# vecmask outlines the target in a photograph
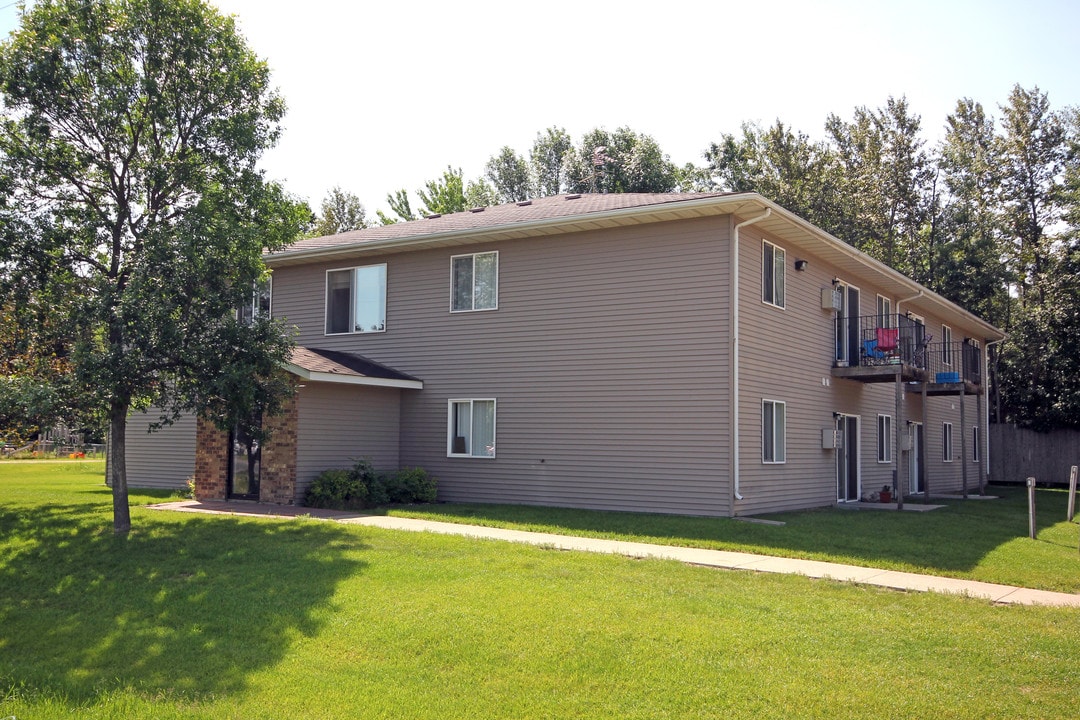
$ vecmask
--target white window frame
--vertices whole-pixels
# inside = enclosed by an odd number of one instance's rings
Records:
[[[895,326],[895,322],[892,311],[892,299],[878,294],[876,295],[877,328],[891,328]]]
[[[273,288],[272,275],[267,275],[264,281],[258,280],[253,283],[251,295],[248,303],[242,308],[237,308],[235,312],[237,320],[243,323],[250,324],[257,318],[271,318],[273,309]],[[262,288],[265,287],[265,293],[267,300],[265,312],[261,307]],[[250,316],[245,317],[245,311],[250,311]]]
[[[500,260],[498,251],[486,251],[482,252],[452,255],[450,259],[450,313],[458,313],[492,311],[498,309],[499,301]],[[475,272],[476,258],[485,255],[495,256],[495,273],[494,302],[491,307],[476,307],[476,279]],[[473,277],[473,285],[471,299],[471,306],[467,308],[455,308],[455,261],[462,258],[468,258],[472,259]]]
[[[877,414],[877,430],[878,434],[877,443],[877,462],[880,464],[892,464],[892,458],[893,433],[892,426],[892,416],[885,414]]]
[[[496,455],[497,421],[497,401],[494,397],[478,398],[452,398],[448,400],[447,429],[447,457],[455,458],[495,459]],[[469,411],[471,420],[477,402],[490,402],[492,410],[491,424],[492,430],[492,442],[480,455],[473,452],[454,452],[454,436],[455,406],[461,404],[468,403],[470,407]],[[468,442],[472,445],[472,426],[469,430]]]
[[[388,271],[386,263],[374,263],[376,264],[326,269],[325,275],[324,296],[324,335],[328,336],[337,335],[365,335],[375,333],[381,333],[386,331],[388,309],[387,305]],[[370,269],[372,268],[382,268],[382,325],[380,329],[364,330],[355,330],[356,280],[356,271]],[[329,299],[329,283],[331,273],[343,272],[350,271],[349,330],[334,332],[329,331],[330,304]]]
[[[973,441],[972,462],[977,463],[980,461],[979,428],[978,426],[973,426],[972,429]]]
[[[779,246],[766,240],[762,240],[762,303],[783,309],[786,309],[786,250]],[[771,276],[772,293],[771,297],[767,296],[768,280]],[[767,248],[772,248],[772,260],[770,263],[767,254]],[[779,279],[776,273],[778,266],[780,270]]]
[[[762,423],[761,427],[762,459],[762,464],[786,464],[786,402],[772,399],[762,399],[761,408]],[[768,447],[766,441],[767,437],[766,406],[772,406],[772,448]],[[777,414],[776,408],[782,408],[781,413]]]
[[[948,366],[952,366],[953,362],[952,335],[952,329],[949,325],[942,324],[942,364]]]
[[[942,461],[948,463],[953,462],[953,424],[950,422],[943,422],[942,441]]]

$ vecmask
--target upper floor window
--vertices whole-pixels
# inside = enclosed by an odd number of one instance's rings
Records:
[[[877,328],[889,328],[893,327],[894,323],[892,316],[892,303],[890,298],[879,295],[877,297]]]
[[[781,308],[785,307],[785,266],[786,252],[781,248],[763,240],[763,276],[762,280],[763,294],[763,301]]]
[[[451,257],[452,312],[496,309],[498,301],[498,252],[488,252],[455,256]]]
[[[946,365],[951,365],[953,361],[952,338],[952,331],[950,327],[946,325],[942,325],[942,362]]]
[[[271,277],[267,275],[265,279],[258,281],[254,284],[250,298],[236,309],[236,315],[239,322],[243,324],[251,324],[255,318],[269,318],[271,314],[271,295],[272,284]]]
[[[385,330],[386,298],[386,264],[374,265],[327,271],[326,295],[325,334],[380,332]]]

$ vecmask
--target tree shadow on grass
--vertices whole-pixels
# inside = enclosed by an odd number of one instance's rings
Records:
[[[298,636],[315,636],[324,620],[320,611],[326,608],[339,583],[366,566],[357,554],[364,548],[347,528],[314,521],[272,521],[135,511],[135,526],[128,537],[115,536],[101,505],[48,505],[27,509],[0,509],[0,686],[57,696],[78,707],[122,686],[153,697],[196,698],[241,692],[250,674],[280,661]]]

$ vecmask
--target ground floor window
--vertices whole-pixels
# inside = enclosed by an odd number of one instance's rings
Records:
[[[943,462],[953,462],[953,423],[943,422],[942,445],[943,454],[942,456]]]
[[[877,428],[878,433],[877,450],[877,461],[880,463],[891,463],[892,437],[892,417],[888,415],[878,415]]]
[[[762,459],[764,463],[786,463],[786,404],[780,401],[770,400],[762,400]]]
[[[496,403],[495,399],[453,399],[449,401],[448,434],[448,456],[495,457],[495,431]]]
[[[974,462],[979,462],[980,456],[979,431],[979,427],[973,427],[972,430],[973,443],[972,460]]]

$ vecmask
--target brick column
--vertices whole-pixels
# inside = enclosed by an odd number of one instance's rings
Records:
[[[211,422],[197,417],[195,461],[195,492],[197,500],[226,500],[229,453],[228,441],[229,434],[220,430]]]
[[[295,394],[284,403],[280,414],[264,419],[264,428],[270,432],[270,436],[262,449],[260,487],[260,502],[280,504],[293,504],[295,500],[298,410],[297,395]]]

